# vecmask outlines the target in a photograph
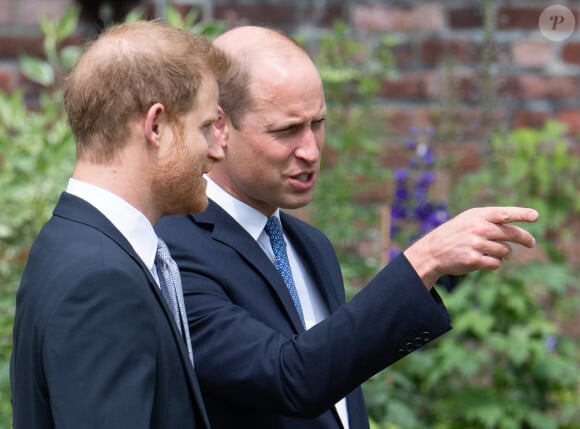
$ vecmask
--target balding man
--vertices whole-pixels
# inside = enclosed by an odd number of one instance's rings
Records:
[[[442,274],[461,274],[477,269],[497,269],[510,251],[507,240],[532,247],[535,239],[524,230],[506,223],[514,221],[535,221],[538,212],[523,208],[481,208],[464,212],[413,245],[380,272],[352,301],[346,304],[343,283],[336,256],[327,238],[318,230],[279,210],[300,208],[311,201],[319,171],[325,132],[326,107],[321,79],[309,56],[292,40],[275,31],[257,27],[239,27],[224,34],[215,41],[231,57],[232,67],[220,84],[220,118],[216,124],[217,138],[225,153],[225,161],[214,168],[208,178],[209,207],[204,213],[161,219],[156,231],[166,240],[181,270],[191,333],[196,354],[196,368],[213,429],[369,428],[369,424],[360,387],[365,380],[410,352],[425,345],[451,328],[448,315],[432,285]]]
[[[203,176],[224,153],[213,139],[212,127],[218,116],[218,78],[228,67],[227,58],[207,40],[156,22],[142,22],[112,27],[86,50],[65,83],[65,106],[78,149],[75,170],[48,223],[44,226],[32,248],[17,296],[11,373],[14,429],[49,428],[165,429],[210,428],[194,372],[184,307],[180,283],[171,277],[171,261],[152,227],[162,215],[197,212],[208,206]],[[179,279],[177,268],[172,274]]]

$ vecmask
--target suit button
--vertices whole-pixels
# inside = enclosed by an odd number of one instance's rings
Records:
[[[410,353],[411,352],[415,350],[415,347],[413,343],[409,342],[405,344],[405,347],[406,351]]]
[[[415,345],[417,348],[422,347],[425,343],[421,337],[417,337],[415,340]]]
[[[422,341],[423,339],[424,343],[426,343],[430,341],[430,334],[428,331],[424,331],[426,332],[423,332],[422,337]]]

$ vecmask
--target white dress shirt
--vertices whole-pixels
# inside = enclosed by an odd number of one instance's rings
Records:
[[[274,264],[275,258],[269,238],[264,229],[267,221],[267,216],[252,207],[237,199],[223,189],[206,175],[207,185],[206,194],[244,228],[259,245]],[[309,273],[292,244],[284,233],[284,239],[286,240],[288,257],[294,281],[304,315],[306,330],[328,317],[329,311],[322,298]],[[336,404],[336,408],[344,428],[349,429],[348,416],[345,397]],[[273,215],[279,217],[279,209]]]
[[[66,192],[76,196],[84,200],[93,206],[103,214],[121,233],[127,240],[141,259],[150,270],[158,282],[158,278],[154,263],[156,252],[158,239],[153,227],[147,218],[138,210],[123,199],[116,195],[99,187],[70,177]]]

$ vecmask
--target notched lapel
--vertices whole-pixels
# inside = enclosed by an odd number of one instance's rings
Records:
[[[332,312],[343,303],[343,298],[339,295],[335,285],[330,283],[337,282],[342,289],[343,286],[341,278],[335,279],[329,277],[333,267],[328,266],[329,257],[320,251],[320,246],[313,239],[311,235],[304,231],[302,225],[295,219],[281,212],[281,218],[284,230],[296,251],[307,268],[315,285],[328,308]]]
[[[288,316],[291,320],[296,332],[300,332],[304,330],[302,323],[286,286],[280,274],[267,256],[250,234],[226,212],[214,202],[210,200],[208,207],[205,211],[199,214],[192,215],[196,223],[204,223],[213,227],[212,238],[232,248],[252,267],[265,279],[267,284],[271,287],[280,301]]]
[[[81,223],[96,229],[108,237],[118,245],[140,266],[147,276],[148,280],[149,286],[162,309],[171,327],[174,338],[178,344],[178,348],[181,360],[183,365],[186,369],[194,397],[200,405],[200,409],[204,421],[209,429],[208,419],[203,408],[203,403],[199,386],[193,369],[190,363],[187,348],[177,327],[173,321],[173,317],[169,309],[162,298],[159,288],[149,268],[143,262],[126,239],[116,227],[98,210],[93,206],[82,199],[70,194],[63,192],[54,210],[54,215],[68,219],[71,221]]]

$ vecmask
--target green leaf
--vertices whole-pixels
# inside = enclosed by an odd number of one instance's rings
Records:
[[[57,43],[65,39],[71,35],[75,30],[77,26],[80,11],[78,7],[70,7],[68,10],[57,24],[56,31],[56,37]]]
[[[60,60],[61,66],[65,69],[71,69],[75,65],[79,58],[81,53],[81,49],[77,46],[68,46],[63,48],[60,52]]]
[[[165,18],[168,25],[185,30],[185,23],[180,12],[178,12],[176,8],[172,7],[167,7],[166,10],[166,14]]]
[[[20,57],[20,62],[23,74],[29,79],[44,86],[49,86],[53,84],[55,80],[55,73],[53,67],[45,61],[41,60],[25,55]]]
[[[136,7],[129,12],[125,18],[125,22],[128,23],[136,22],[144,19],[145,15],[145,14],[144,10],[140,7]]]

